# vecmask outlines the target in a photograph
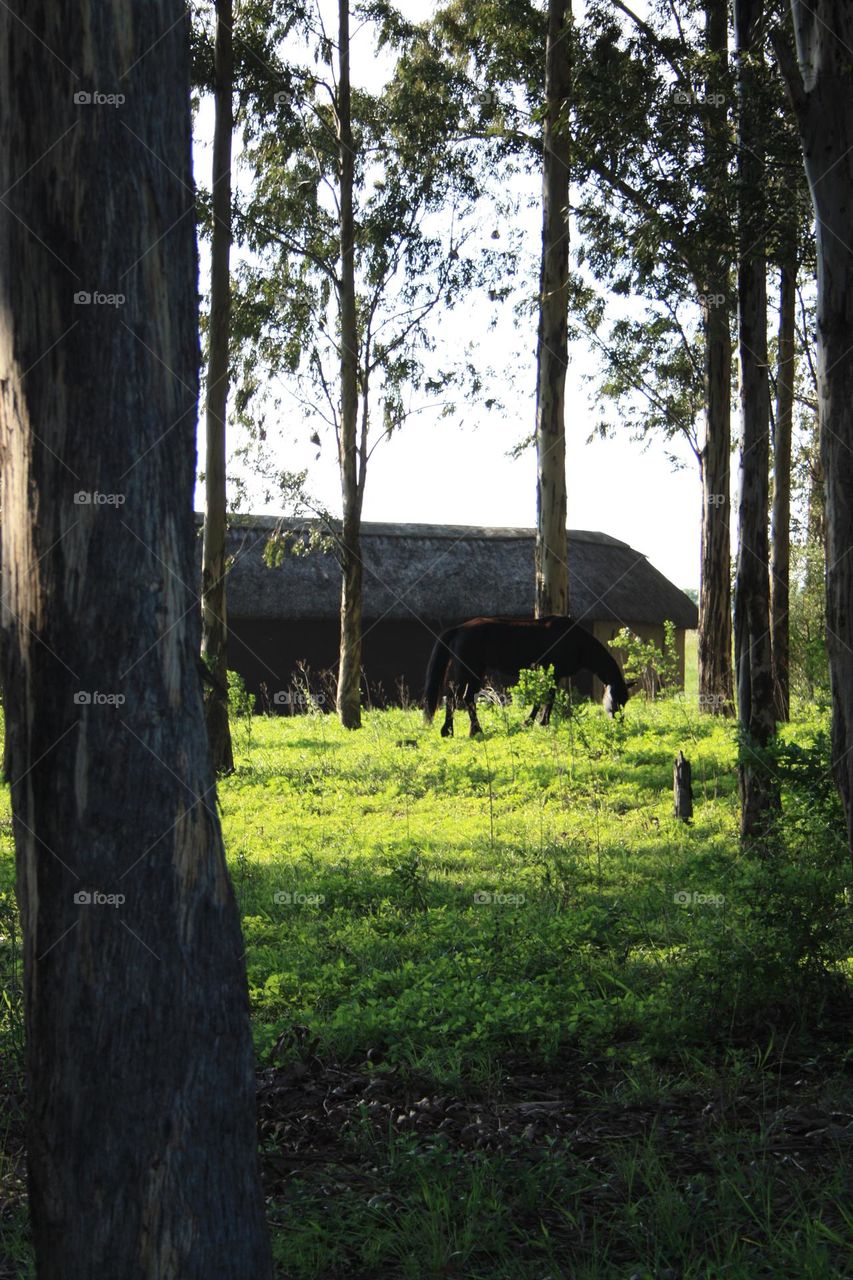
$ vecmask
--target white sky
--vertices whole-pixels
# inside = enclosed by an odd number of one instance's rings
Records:
[[[507,452],[535,426],[535,318],[526,332],[513,332],[510,323],[500,325],[496,334],[487,331],[488,316],[473,303],[460,306],[441,325],[462,343],[478,337],[490,365],[514,370],[516,387],[497,387],[507,409],[502,414],[466,408],[464,424],[440,418],[437,407],[414,415],[392,439],[379,445],[368,466],[363,515],[364,520],[532,527],[535,523],[535,452],[531,449],[514,461]],[[686,445],[681,451],[686,467],[674,473],[665,454],[676,450],[655,439],[646,451],[625,433],[611,440],[586,443],[595,416],[584,376],[595,371],[595,361],[585,344],[573,345],[566,388],[568,527],[600,530],[630,543],[680,587],[698,586],[701,495],[697,467]],[[319,461],[308,437],[313,427],[305,425],[296,401],[282,428],[278,462],[290,472],[307,468],[309,490],[333,511],[340,512],[340,490],[333,442],[325,437]],[[352,51],[354,81],[377,75],[367,28],[354,37]],[[198,181],[210,186],[210,146],[200,140],[195,150]],[[430,16],[433,0],[409,0],[401,6],[412,19]],[[529,243],[537,252],[541,217],[537,209],[529,211]],[[211,112],[201,111],[199,139],[210,138]],[[206,252],[202,252],[202,286],[206,289]],[[252,511],[273,510],[254,500]],[[538,191],[538,179],[531,175],[531,191]],[[198,491],[197,508],[203,507],[203,491]]]

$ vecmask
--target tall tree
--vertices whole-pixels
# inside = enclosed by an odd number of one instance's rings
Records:
[[[732,352],[730,324],[732,263],[729,167],[730,147],[727,113],[719,107],[726,99],[728,44],[728,0],[704,0],[705,54],[704,96],[706,104],[719,104],[702,112],[702,194],[704,243],[699,252],[700,271],[695,273],[700,290],[704,333],[705,430],[700,453],[700,471],[703,504],[702,515],[699,623],[699,705],[717,713],[731,714],[733,708],[730,543],[731,375]]]
[[[792,446],[796,371],[795,340],[798,260],[796,227],[793,227],[780,267],[776,392],[773,447],[773,483],[770,592],[773,681],[776,717],[787,722],[790,713],[789,632],[791,485]]]
[[[226,501],[226,414],[229,384],[229,341],[231,302],[230,273],[231,229],[231,165],[233,126],[233,0],[216,0],[216,25],[214,67],[215,82],[214,99],[215,113],[213,147],[211,260],[209,339],[207,378],[205,495],[206,503],[203,537],[202,584],[202,655],[212,675],[205,706],[206,725],[215,773],[231,773],[234,767],[230,730],[227,682],[226,545],[227,508]]]
[[[570,133],[568,117],[571,86],[572,0],[548,0],[548,13],[543,140],[543,213],[537,358],[536,444],[537,456],[537,530],[535,554],[537,616],[569,613],[565,416],[565,385],[568,355]]]
[[[583,56],[579,52],[575,111],[579,122],[574,154],[576,169],[591,175],[578,218],[588,242],[587,256],[596,274],[616,292],[644,296],[652,302],[655,323],[664,326],[666,342],[679,350],[677,365],[655,353],[630,390],[649,400],[648,426],[685,435],[698,460],[702,487],[699,655],[701,706],[710,712],[732,713],[730,505],[733,220],[727,2],[722,0],[670,5],[666,16],[653,10],[647,19],[626,3],[594,0],[588,9]],[[628,390],[630,364],[623,361],[625,327],[604,345],[608,367],[605,384]],[[702,348],[697,370],[692,335],[679,314],[687,304],[701,308]],[[702,437],[694,443],[694,423],[687,412],[697,380],[704,388]]]
[[[457,90],[460,76],[440,60],[425,30],[385,12],[388,27],[376,26],[376,37],[395,47],[398,57],[390,82],[378,93],[351,85],[347,68],[349,13],[339,4],[337,41],[326,36],[320,9],[305,17],[305,29],[320,51],[310,66],[292,68],[292,102],[287,111],[255,126],[246,154],[256,173],[252,193],[239,212],[238,234],[253,256],[239,265],[234,325],[241,361],[240,404],[259,424],[275,395],[265,399],[265,388],[285,383],[313,422],[315,443],[323,444],[316,425],[326,423],[334,430],[342,496],[342,518],[330,528],[342,572],[341,639],[337,707],[345,725],[358,726],[361,664],[362,567],[359,532],[370,455],[380,440],[391,435],[408,416],[405,401],[413,389],[445,394],[452,384],[476,385],[476,373],[452,352],[445,365],[428,322],[438,306],[453,307],[481,283],[500,292],[507,255],[490,250],[475,256],[462,250],[473,231],[478,172],[487,161],[488,149],[459,141],[459,119],[465,104]]]
[[[337,698],[337,709],[343,725],[348,728],[360,727],[360,693],[362,637],[362,567],[360,539],[364,468],[359,466],[359,453],[364,457],[366,440],[358,450],[358,376],[359,364],[354,251],[354,148],[351,105],[350,70],[349,0],[339,0],[337,124],[340,172],[339,194],[340,208],[340,399],[339,461],[343,512],[341,542],[342,587],[340,647]],[[362,434],[366,433],[366,419],[362,418]]]
[[[853,199],[853,96],[850,91],[853,8],[844,0],[791,0],[796,56],[782,30],[774,32],[773,44],[798,120],[805,167],[816,218],[818,269],[818,387],[822,463],[825,477],[827,566],[827,631],[832,697],[833,770],[845,808],[849,851],[853,858],[853,556],[853,346],[853,255],[850,248],[850,210]]]
[[[738,180],[739,202],[738,327],[742,429],[738,547],[734,605],[734,628],[737,698],[741,735],[739,774],[742,837],[753,840],[767,834],[768,820],[779,799],[775,779],[762,754],[775,730],[771,645],[768,530],[770,412],[767,333],[765,164],[761,104],[763,59],[762,0],[734,0],[738,93]]]
[[[29,1108],[29,1191],[39,1280],[91,1280],[92,1275],[161,1280],[272,1277],[257,1159],[252,1048],[240,930],[217,818],[198,667],[200,627],[193,591],[195,432],[198,392],[197,263],[194,237],[187,15],[179,0],[115,0],[107,15],[97,0],[84,0],[72,11],[42,0],[14,0],[0,8],[0,113],[7,125],[0,148],[0,294],[0,461],[2,468],[3,679],[23,943]]]

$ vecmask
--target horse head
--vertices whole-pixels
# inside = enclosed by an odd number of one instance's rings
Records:
[[[602,704],[606,712],[611,718],[622,711],[630,696],[630,690],[638,681],[633,681],[628,685],[620,674],[612,683],[605,686],[604,695]]]

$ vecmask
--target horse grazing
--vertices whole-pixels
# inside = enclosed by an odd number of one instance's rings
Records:
[[[467,708],[470,719],[470,736],[482,732],[476,713],[476,698],[483,686],[487,672],[499,673],[514,680],[522,669],[551,664],[554,669],[555,682],[575,674],[582,669],[590,670],[605,684],[604,707],[610,716],[625,705],[629,697],[629,690],[616,660],[608,648],[570,617],[553,615],[542,618],[474,618],[443,632],[435,644],[427,667],[424,702],[426,723],[432,722],[442,691],[446,689],[446,712],[441,736],[453,736],[453,714],[458,700]],[[541,723],[548,724],[556,688],[546,702]],[[537,704],[528,719],[532,722],[540,709]]]

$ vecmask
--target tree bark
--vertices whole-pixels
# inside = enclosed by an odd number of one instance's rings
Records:
[[[701,451],[702,516],[698,654],[699,662],[699,700],[701,709],[716,714],[733,715],[731,584],[730,511],[731,397],[731,339],[727,306],[714,305],[709,299],[728,295],[728,273],[718,289],[709,284],[703,309],[705,326],[705,436]]]
[[[698,653],[700,707],[706,711],[729,716],[733,713],[730,516],[731,401],[731,358],[730,304],[731,288],[730,210],[728,206],[730,141],[727,114],[709,109],[704,114],[703,166],[706,255],[704,277],[697,280],[702,299],[705,346],[705,433],[700,460],[703,508],[702,515]],[[712,102],[724,91],[728,50],[728,8],[726,0],[705,0],[706,99]]]
[[[674,813],[675,818],[687,822],[691,821],[693,814],[692,772],[690,763],[680,750],[674,762],[673,775]]]
[[[788,721],[790,712],[789,641],[790,516],[792,435],[795,379],[795,346],[797,255],[796,230],[780,269],[780,288],[777,383],[773,464],[774,487],[773,492],[771,552],[771,610],[773,675],[776,716],[779,721]]]
[[[214,771],[218,774],[234,772],[234,761],[230,731],[227,687],[226,540],[226,413],[229,382],[231,203],[231,165],[233,122],[233,79],[232,0],[216,0],[215,87],[215,112],[212,186],[213,208],[209,348],[207,381],[205,486],[206,506],[203,540],[202,595],[202,655],[215,678],[206,696],[205,718]]]
[[[832,696],[832,746],[834,775],[845,809],[849,853],[853,860],[853,562],[853,347],[853,256],[850,249],[850,211],[853,200],[853,96],[850,92],[850,50],[853,45],[853,10],[845,0],[791,0],[797,58],[780,32],[773,37],[774,48],[792,100],[800,130],[806,174],[815,208],[818,270],[817,326],[818,340],[818,391],[822,462],[825,480],[825,514],[827,557],[827,636]]]
[[[80,0],[73,10],[41,0],[13,0],[0,8],[0,115],[6,123],[0,148],[0,482],[2,486],[3,674],[24,961],[29,1126],[28,1165],[33,1239],[39,1280],[190,1280],[272,1278],[257,1157],[254,1072],[242,938],[219,829],[198,670],[200,627],[193,591],[195,432],[198,391],[197,270],[191,161],[189,22],[179,0]]]
[[[739,769],[742,839],[753,841],[766,837],[779,799],[775,777],[762,755],[775,731],[771,643],[768,530],[770,410],[766,310],[766,252],[763,133],[758,100],[762,61],[760,27],[761,0],[734,0],[735,32],[738,61],[738,152],[739,220],[738,302],[742,432],[737,563],[734,602],[735,663],[741,742]]]
[[[343,519],[342,528],[342,596],[337,708],[342,724],[348,728],[359,728],[361,724],[360,710],[362,590],[362,567],[360,541],[361,493],[357,437],[358,399],[358,338],[354,270],[354,158],[351,111],[349,32],[349,0],[339,0],[339,55],[338,120],[340,167],[340,251],[341,407],[339,429],[339,461],[342,490]]]
[[[536,616],[569,613],[565,421],[565,383],[568,358],[569,227],[570,142],[567,115],[571,90],[571,0],[549,0],[545,88],[545,114],[543,144],[543,215],[537,359],[536,447],[537,451],[537,532],[535,552]]]

